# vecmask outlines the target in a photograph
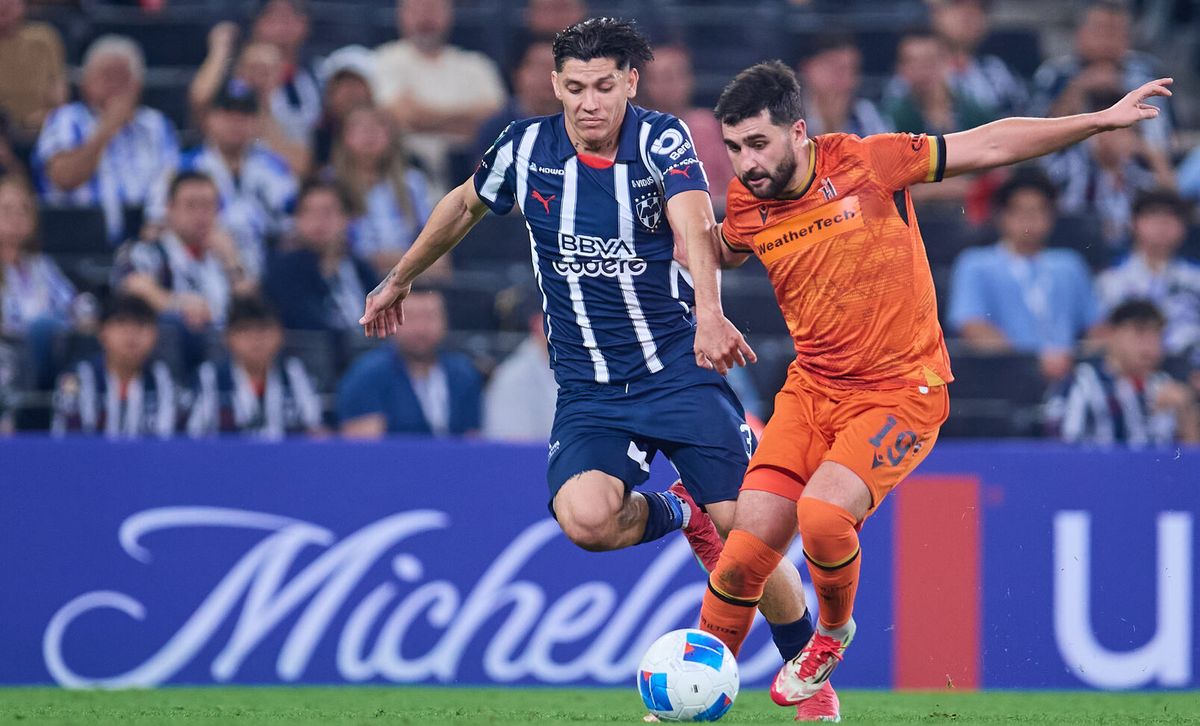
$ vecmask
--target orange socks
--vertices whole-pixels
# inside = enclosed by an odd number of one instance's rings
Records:
[[[734,529],[729,535],[715,570],[710,574],[708,590],[704,596],[700,619],[700,628],[722,640],[736,656],[750,628],[767,579],[783,557],[749,532]]]
[[[801,497],[797,503],[797,519],[812,582],[819,599],[819,625],[826,630],[835,630],[846,624],[851,616],[859,577],[861,560],[858,534],[855,528],[856,521],[848,511],[831,503],[809,497]]]

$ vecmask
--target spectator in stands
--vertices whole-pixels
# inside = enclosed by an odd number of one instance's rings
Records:
[[[266,0],[253,23],[251,41],[274,45],[281,53],[284,66],[283,82],[273,90],[270,97],[270,111],[291,139],[298,142],[308,143],[321,113],[321,93],[315,74],[305,66],[302,51],[309,34],[310,24],[306,0]]]
[[[139,105],[145,66],[141,50],[131,39],[107,34],[94,41],[85,55],[80,88],[81,100],[55,109],[46,120],[32,158],[44,199],[50,203],[97,206],[104,210],[110,242],[117,243],[140,230],[125,230],[125,207],[145,205],[166,171],[177,165],[179,152],[174,128],[161,112]]]
[[[11,133],[9,120],[2,110],[0,112],[0,176],[16,175],[24,177],[28,177],[28,172],[23,162],[14,149],[14,141]]]
[[[733,175],[733,169],[726,150],[720,125],[710,109],[697,107],[693,101],[695,81],[690,53],[686,47],[679,45],[666,45],[655,48],[653,60],[646,67],[641,77],[639,91],[646,96],[646,105],[655,110],[674,115],[687,125],[708,179],[711,197],[718,215],[723,212],[726,192]]]
[[[294,129],[289,129],[275,112],[273,102],[286,80],[287,69],[280,51],[277,46],[261,41],[247,44],[239,55],[232,78],[245,84],[258,97],[259,113],[259,138],[262,143],[287,161],[293,173],[298,177],[304,177],[310,168],[312,153],[311,149],[312,133],[297,138]]]
[[[229,298],[233,289],[249,283],[232,239],[218,224],[219,194],[210,176],[198,171],[184,171],[174,177],[169,186],[165,229],[156,239],[128,242],[118,250],[113,271],[114,288],[144,300],[162,315],[178,320],[193,334],[224,325]]]
[[[340,331],[357,330],[365,296],[380,279],[367,262],[350,253],[347,236],[353,205],[346,190],[334,182],[310,181],[302,188],[297,201],[295,232],[298,248],[275,258],[269,267],[263,287],[267,297],[279,312],[284,326],[289,329]]]
[[[1022,115],[1028,102],[1028,93],[1023,81],[1019,79],[1002,59],[994,55],[983,55],[978,50],[989,33],[986,0],[930,0],[931,19],[934,31],[949,50],[949,58],[951,86],[957,94],[969,100],[994,118]]]
[[[1133,205],[1133,249],[1129,257],[1122,263],[1102,273],[1097,280],[1097,290],[1102,311],[1107,314],[1128,299],[1145,299],[1155,304],[1165,316],[1164,346],[1168,354],[1182,354],[1194,348],[1200,352],[1200,266],[1182,259],[1179,252],[1185,237],[1190,216],[1190,207],[1174,190],[1156,189],[1138,194]]]
[[[349,192],[352,206],[349,236],[354,255],[370,261],[381,278],[394,266],[416,237],[428,218],[432,208],[426,176],[408,163],[399,132],[385,110],[372,107],[361,107],[349,112],[333,151],[330,173]],[[448,272],[448,265],[442,265],[443,272]]]
[[[1118,97],[1143,84],[1164,76],[1157,59],[1131,49],[1130,33],[1131,17],[1127,5],[1119,0],[1092,0],[1083,14],[1075,35],[1075,48],[1073,53],[1045,61],[1034,75],[1034,98],[1032,111],[1035,116],[1062,116],[1089,111],[1089,96],[1099,92],[1108,93],[1115,91]],[[1146,101],[1160,108],[1159,117],[1138,125],[1140,132],[1155,153],[1165,154],[1169,150],[1172,131],[1172,119],[1166,98],[1156,98]]]
[[[286,162],[257,140],[259,125],[259,102],[253,91],[235,82],[229,82],[213,100],[204,117],[204,137],[202,145],[183,153],[178,170],[202,172],[212,179],[218,189],[221,226],[234,238],[241,262],[250,278],[257,279],[261,274],[269,246],[284,230],[287,210],[291,207],[297,186]],[[166,212],[167,183],[163,183],[155,196],[155,201],[149,214],[156,221],[162,220]]]
[[[1064,214],[1087,217],[1098,222],[1102,238],[1110,251],[1116,252],[1127,242],[1130,229],[1132,201],[1136,193],[1158,186],[1174,186],[1170,167],[1158,168],[1162,156],[1146,154],[1146,144],[1132,127],[1098,134],[1079,144],[1043,158],[1043,166],[1060,190],[1059,209]],[[1123,96],[1117,90],[1111,90],[1090,95],[1088,109],[1095,110],[1107,108]]]
[[[541,43],[552,43],[557,33],[564,29],[584,20],[589,12],[585,0],[528,0],[522,15],[523,24],[514,31],[510,43],[509,61],[505,65],[505,70],[511,72],[522,60],[530,45]]]
[[[238,297],[231,302],[225,337],[229,357],[220,362],[206,362],[199,368],[194,400],[187,425],[187,432],[192,438],[219,434],[237,434],[272,440],[303,434],[315,435],[322,431],[322,405],[312,380],[299,358],[279,356],[283,345],[283,329],[277,314],[259,297]]]
[[[1046,429],[1049,436],[1068,442],[1104,445],[1120,444],[1135,447],[1200,442],[1200,412],[1193,391],[1161,370],[1163,357],[1162,336],[1165,322],[1162,313],[1149,301],[1133,299],[1122,303],[1108,317],[1109,335],[1102,361],[1079,363],[1070,376],[1052,389],[1046,409]]]
[[[7,436],[12,434],[15,428],[15,417],[17,381],[19,374],[17,350],[0,338],[0,436]]]
[[[909,34],[901,40],[897,53],[897,70],[885,89],[883,104],[885,115],[894,130],[915,133],[945,134],[974,127],[992,121],[992,116],[951,84],[950,50],[939,37],[927,32]],[[912,198],[919,203],[923,203],[930,214],[959,215],[965,206],[972,217],[979,217],[971,202],[981,185],[986,188],[989,174],[952,177],[939,184],[917,185],[910,190]]]
[[[1180,164],[1177,171],[1177,181],[1180,194],[1193,203],[1200,202],[1200,144],[1191,150]]]
[[[818,38],[811,53],[799,63],[798,68],[805,94],[804,103],[809,136],[837,132],[850,133],[862,136],[890,131],[891,127],[871,101],[860,96],[862,54],[854,38],[850,35],[835,33]]]
[[[375,54],[363,46],[353,45],[339,49],[330,55],[321,66],[321,75],[324,91],[322,116],[315,131],[314,142],[314,167],[323,169],[330,161],[334,142],[341,134],[342,124],[351,111],[358,107],[375,105],[375,88],[377,83],[375,69]]]
[[[518,119],[555,114],[561,111],[561,104],[555,96],[551,80],[555,67],[551,42],[538,42],[529,44],[512,75],[514,93],[500,110],[484,121],[477,136],[472,156],[481,158],[510,122]]]
[[[1044,248],[1054,224],[1054,186],[1042,173],[1026,168],[1016,173],[995,192],[996,223],[1001,239],[993,245],[965,250],[955,262],[950,290],[949,327],[969,345],[982,352],[1020,351],[1039,355],[1044,376],[1051,380],[1060,378],[1070,370],[1076,340],[1096,322],[1097,313],[1088,270],[1083,258],[1073,250]]]
[[[489,439],[510,441],[545,442],[549,439],[555,413],[558,387],[551,370],[540,293],[525,293],[509,306],[514,310],[507,316],[523,321],[528,335],[517,347],[495,370],[484,392],[482,436]]]
[[[38,251],[36,202],[32,191],[21,177],[0,177],[0,335],[25,338],[30,349],[35,367],[35,381],[39,388],[48,388],[54,379],[53,358],[55,337],[69,327],[72,315],[72,304],[76,297],[75,288],[52,259]]]
[[[29,142],[35,139],[47,115],[55,108],[67,102],[68,90],[64,48],[58,31],[46,23],[26,22],[26,0],[0,0],[0,68],[5,69],[0,75],[0,112],[11,119],[13,138],[22,142]]]
[[[307,5],[303,0],[267,0],[254,21],[250,37],[241,52],[237,52],[238,27],[232,22],[220,22],[210,31],[208,55],[189,86],[189,99],[195,114],[201,115],[222,86],[232,77],[250,86],[259,97],[262,117],[261,132],[265,144],[287,159],[297,176],[303,176],[310,166],[312,137],[321,115],[322,103],[320,88],[315,75],[302,62],[301,53],[309,32]]]
[[[99,333],[102,354],[81,362],[74,370],[60,377],[55,395],[52,431],[57,435],[76,433],[104,436],[110,438],[169,437],[176,431],[178,411],[177,389],[166,363],[150,359],[157,340],[156,311],[140,298],[121,295],[109,301],[103,313]]]
[[[386,106],[409,136],[409,147],[432,177],[439,195],[451,182],[450,154],[455,148],[471,144],[478,133],[480,124],[502,107],[506,94],[501,77],[494,63],[484,55],[449,45],[447,41],[453,22],[453,3],[449,0],[397,0],[397,20],[403,39],[386,44],[377,49],[379,92],[379,101]]]
[[[482,378],[466,356],[442,350],[447,324],[444,300],[439,291],[416,289],[405,301],[405,322],[390,344],[384,344],[361,356],[345,374],[337,392],[337,412],[342,435],[351,438],[380,438],[387,434],[412,434],[430,436],[457,436],[473,434],[480,430]]]
[[[944,41],[931,33],[913,33],[904,37],[898,46],[896,74],[888,85],[884,101],[885,111],[896,130],[917,133],[945,134],[975,127],[993,120],[993,116],[951,84],[950,52]]]

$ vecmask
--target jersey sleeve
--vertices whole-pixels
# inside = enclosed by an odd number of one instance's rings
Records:
[[[878,178],[887,186],[894,190],[899,190],[917,183],[942,181],[945,169],[945,137],[922,134],[900,133],[889,133],[865,137],[863,142],[870,164]]]
[[[684,191],[694,190],[709,191],[708,181],[697,153],[690,131],[685,123],[677,118],[664,115],[663,119],[654,124],[646,140],[645,159],[656,177],[661,178],[664,200],[668,200],[674,195]]]
[[[738,253],[748,253],[753,251],[751,242],[754,230],[747,227],[744,222],[750,203],[744,190],[736,178],[731,181],[727,191],[726,216],[720,227],[721,240],[728,249]]]
[[[495,213],[499,215],[507,214],[515,204],[515,171],[513,164],[516,152],[517,122],[509,124],[484,154],[474,174],[473,181],[474,187],[480,199]]]

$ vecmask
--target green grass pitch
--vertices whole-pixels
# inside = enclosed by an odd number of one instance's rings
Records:
[[[120,692],[66,691],[48,688],[0,688],[0,724],[422,724],[455,723],[486,724],[569,723],[640,724],[645,712],[632,685],[626,689],[565,690],[542,689],[370,687],[290,688],[177,688]],[[1200,724],[1200,692],[1142,693],[986,692],[893,693],[878,691],[848,691],[842,694],[843,724],[1053,724],[1057,726],[1112,724]],[[743,692],[723,724],[791,723],[789,711],[773,705],[763,690]]]

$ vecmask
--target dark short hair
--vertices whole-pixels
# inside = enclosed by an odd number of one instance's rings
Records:
[[[352,196],[346,187],[342,183],[335,181],[316,178],[307,181],[302,185],[296,197],[294,210],[298,213],[302,206],[309,196],[319,193],[328,193],[334,195],[343,211],[347,216],[351,216],[355,207]]]
[[[287,4],[298,14],[306,17],[310,16],[310,9],[307,0],[281,0]],[[271,5],[280,0],[262,0],[259,5],[255,14],[256,17],[261,16]]]
[[[1036,167],[1020,167],[994,191],[992,198],[993,204],[996,209],[1006,209],[1017,192],[1025,190],[1033,191],[1043,196],[1050,205],[1054,204],[1057,197],[1057,189],[1054,184],[1046,174]]]
[[[1121,303],[1109,313],[1107,321],[1110,326],[1117,327],[1128,324],[1139,325],[1152,325],[1161,328],[1165,327],[1165,317],[1161,310],[1150,300],[1134,298]]]
[[[241,326],[256,325],[280,325],[280,319],[274,308],[261,297],[257,295],[242,295],[233,297],[229,306],[226,320],[227,330],[232,330]]]
[[[224,81],[216,93],[210,101],[209,106],[210,110],[218,110],[245,115],[255,115],[259,113],[260,109],[258,98],[253,89],[237,78],[229,78]]]
[[[553,50],[556,69],[561,71],[565,62],[570,58],[585,62],[599,58],[613,59],[619,69],[642,66],[654,58],[648,39],[638,31],[633,21],[608,17],[601,17],[584,20],[557,33],[553,43]]]
[[[128,294],[118,294],[109,298],[102,307],[101,316],[101,323],[106,324],[112,322],[131,322],[143,325],[153,326],[157,324],[157,314],[152,306],[140,297]]]
[[[1164,211],[1175,216],[1185,223],[1189,220],[1191,213],[1190,203],[1174,190],[1163,187],[1158,187],[1138,192],[1134,199],[1132,206],[1132,212],[1134,219],[1144,214]]]
[[[173,202],[178,191],[183,185],[191,183],[201,183],[206,184],[216,190],[216,184],[209,175],[203,172],[192,170],[187,170],[175,174],[172,178],[168,188],[168,200]]]
[[[803,117],[802,89],[793,71],[781,61],[774,60],[757,64],[742,71],[724,88],[714,109],[714,113],[720,122],[727,125],[734,125],[757,115],[766,109],[769,113],[772,122],[777,125],[791,125]]]

